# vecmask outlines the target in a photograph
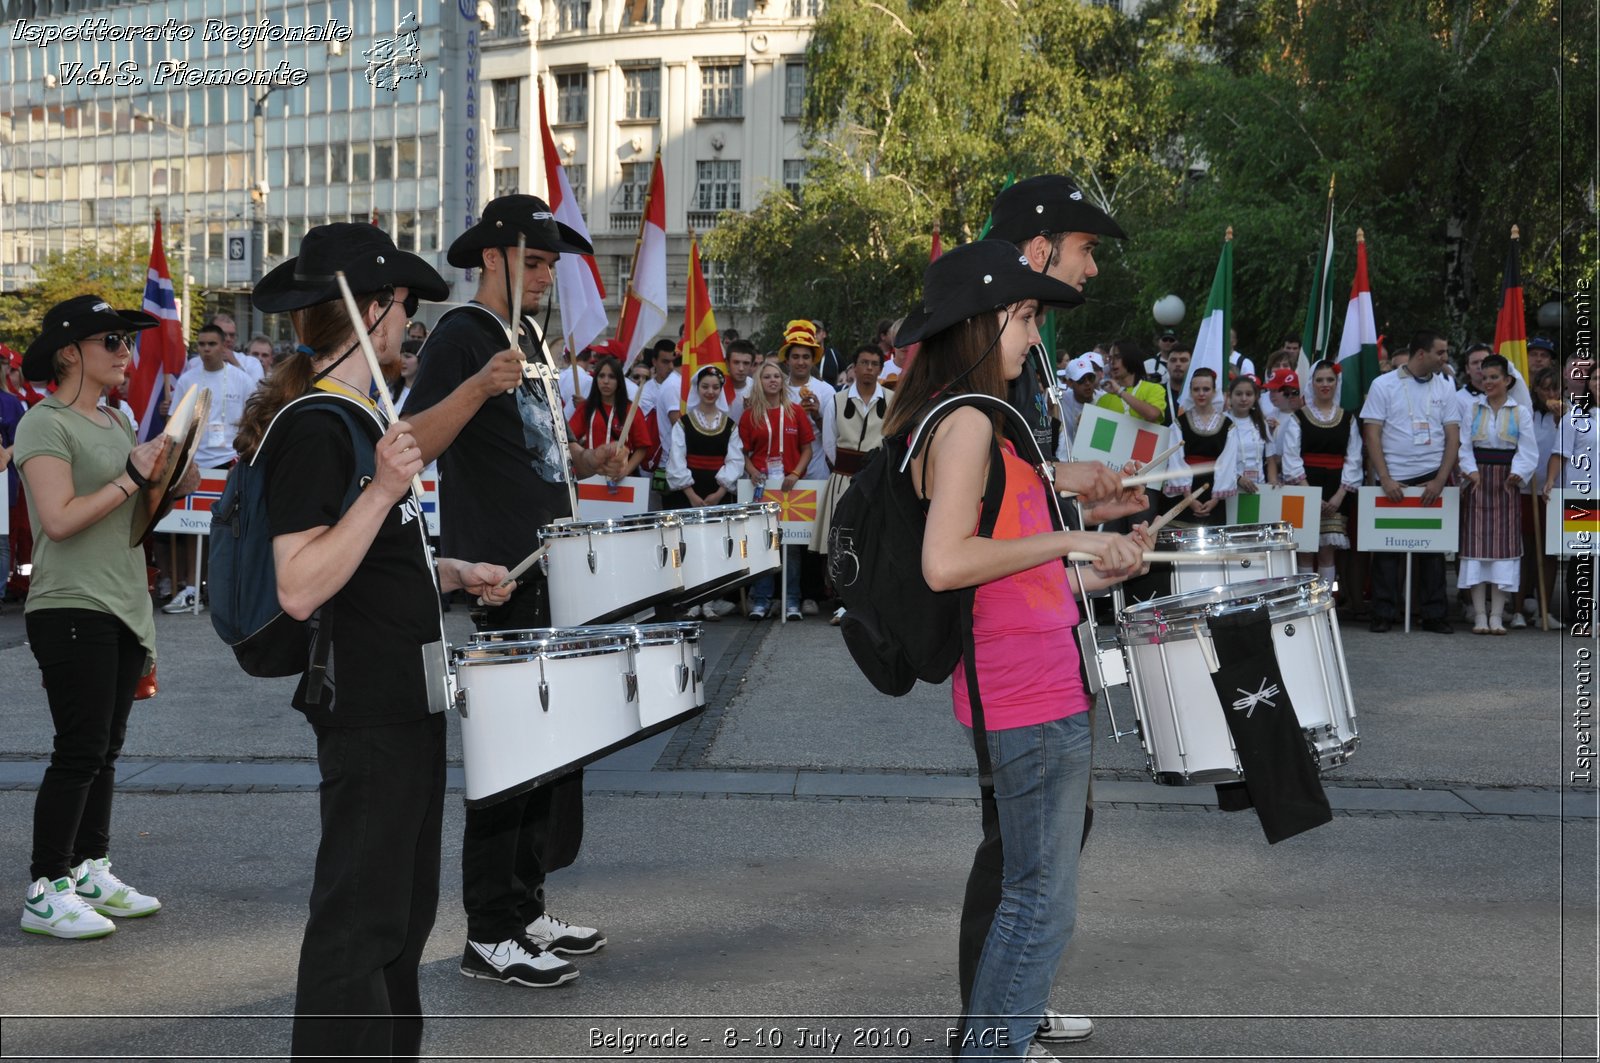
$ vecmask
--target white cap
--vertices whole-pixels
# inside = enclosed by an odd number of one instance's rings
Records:
[[[1097,351],[1091,350],[1082,354],[1079,358],[1073,361],[1086,361],[1090,363],[1095,367],[1097,371],[1104,371],[1105,367],[1105,361],[1103,356]]]
[[[1091,359],[1092,352],[1069,361],[1061,373],[1066,379],[1075,382],[1097,372],[1096,366]]]

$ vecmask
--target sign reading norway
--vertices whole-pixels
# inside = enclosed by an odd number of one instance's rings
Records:
[[[1309,487],[1260,485],[1254,494],[1240,493],[1226,500],[1227,523],[1231,525],[1250,525],[1282,522],[1290,524],[1294,530],[1295,548],[1300,553],[1314,553],[1318,548],[1321,525],[1321,492],[1319,488]]]
[[[1075,461],[1101,461],[1118,472],[1128,461],[1146,464],[1161,450],[1169,432],[1167,428],[1097,406],[1086,406],[1082,412],[1070,456]]]
[[[1459,488],[1446,487],[1438,497],[1425,506],[1422,501],[1423,487],[1404,487],[1404,497],[1399,502],[1390,500],[1379,486],[1365,486],[1359,489],[1357,515],[1358,547],[1364,551],[1444,553],[1457,551],[1459,536]]]
[[[1600,540],[1600,498],[1589,492],[1582,492],[1570,489],[1552,490],[1546,510],[1545,552],[1552,555],[1569,554],[1595,554]]]

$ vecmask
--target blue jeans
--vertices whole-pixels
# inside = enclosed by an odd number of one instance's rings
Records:
[[[788,612],[799,612],[801,607],[801,570],[805,549],[803,545],[784,546],[784,566],[787,572],[786,603]],[[778,575],[770,574],[754,581],[750,588],[751,606],[768,612],[777,587]]]
[[[1088,712],[1047,723],[987,733],[1004,854],[1004,871],[1000,904],[978,960],[968,1018],[959,1055],[963,1059],[1017,1058],[1023,1056],[1038,1027],[1063,953],[1073,933],[1076,911],[1078,864],[1092,753]]]

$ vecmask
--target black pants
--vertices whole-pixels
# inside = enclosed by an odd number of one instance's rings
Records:
[[[133,697],[147,654],[132,631],[111,613],[81,609],[42,609],[26,614],[26,633],[42,674],[55,731],[52,755],[35,799],[30,879],[64,877],[71,866],[107,855],[117,756],[122,748]]]
[[[520,796],[487,807],[466,809],[462,856],[463,902],[467,918],[469,940],[491,943],[504,941],[522,933],[525,925],[544,913],[544,884],[547,874],[573,863],[582,840],[582,774],[581,769]],[[542,578],[524,584],[508,603],[473,617],[478,630],[515,630],[547,627],[550,621],[547,588]]]
[[[1405,554],[1373,551],[1371,557],[1372,600],[1371,607],[1373,618],[1400,623],[1405,599]],[[1417,611],[1424,620],[1444,620],[1447,615],[1444,554],[1435,553],[1418,553],[1413,555],[1413,566],[1418,584]],[[1437,476],[1437,471],[1399,482],[1407,487],[1426,484]]]
[[[296,1058],[354,1055],[415,1059],[419,1056],[423,1025],[418,979],[419,961],[435,919],[439,892],[445,764],[445,720],[440,714],[382,727],[315,727],[318,746],[322,832],[297,980],[292,1050]]]

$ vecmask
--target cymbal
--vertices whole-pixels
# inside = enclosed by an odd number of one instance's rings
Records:
[[[162,433],[174,441],[174,446],[168,448],[165,467],[152,483],[161,487],[162,502],[151,512],[141,506],[136,510],[130,533],[130,546],[138,546],[149,534],[155,523],[169,511],[176,498],[175,489],[193,463],[201,435],[208,423],[211,403],[211,392],[192,385]]]

